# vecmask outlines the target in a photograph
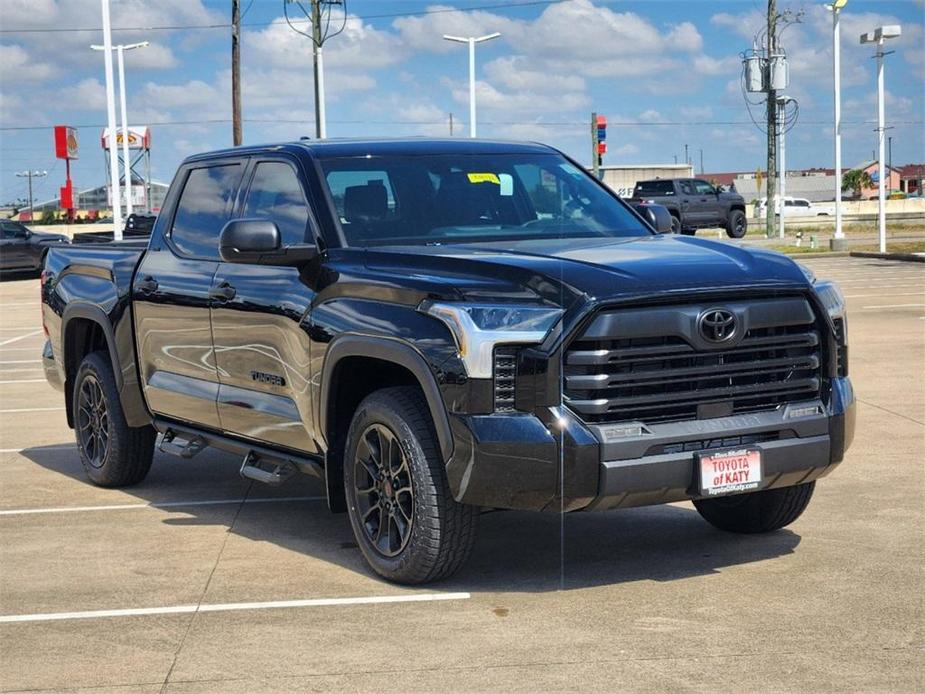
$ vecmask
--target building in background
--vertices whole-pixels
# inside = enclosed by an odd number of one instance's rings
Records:
[[[109,185],[102,185],[93,188],[77,191],[75,195],[76,217],[83,219],[93,219],[111,216]],[[54,212],[56,217],[64,218],[67,214],[62,210],[60,196],[56,198],[37,203],[34,207],[34,213],[30,217],[28,208],[20,211],[19,219],[26,221],[32,220],[40,222],[47,212]],[[162,206],[168,189],[168,184],[151,180],[150,184],[152,213],[156,214]]]
[[[632,197],[636,182],[660,178],[694,178],[693,166],[685,164],[654,164],[652,165],[609,165],[600,167],[602,181],[620,196],[625,198]]]
[[[925,164],[910,164],[905,166],[899,171],[900,175],[900,182],[899,187],[901,191],[907,195],[921,197],[924,195],[923,190],[925,190]]]

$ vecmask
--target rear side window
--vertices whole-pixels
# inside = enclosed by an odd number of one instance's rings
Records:
[[[674,185],[671,180],[656,180],[636,183],[635,196],[670,196],[675,194]]]
[[[239,163],[194,169],[190,171],[180,197],[170,236],[177,248],[185,255],[213,259],[219,258],[218,238],[222,228],[230,217],[234,199],[242,173],[242,167]]]
[[[244,218],[263,218],[275,222],[280,232],[282,245],[289,245],[305,243],[309,216],[307,201],[295,170],[285,162],[259,162],[256,167],[244,211]]]

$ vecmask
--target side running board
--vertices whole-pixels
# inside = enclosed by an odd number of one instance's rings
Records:
[[[240,470],[240,475],[245,478],[254,480],[272,486],[279,486],[297,473],[298,469],[289,461],[265,461],[251,450],[244,458]]]

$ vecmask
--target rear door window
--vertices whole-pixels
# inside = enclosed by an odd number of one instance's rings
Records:
[[[636,183],[635,196],[671,196],[675,194],[674,185],[673,181],[669,180],[656,180]]]
[[[179,200],[170,235],[172,242],[181,253],[188,256],[209,259],[219,259],[218,239],[223,226],[230,217],[243,168],[239,163],[197,168],[190,170]]]
[[[290,164],[280,161],[264,161],[257,164],[248,194],[243,216],[247,218],[262,218],[275,222],[280,232],[282,246],[306,243],[309,217],[308,203],[296,172]]]

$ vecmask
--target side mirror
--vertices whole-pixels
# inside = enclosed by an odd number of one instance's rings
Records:
[[[649,203],[641,203],[634,205],[637,212],[660,234],[668,233],[672,233],[672,216],[666,207],[662,205]]]
[[[282,247],[279,229],[273,221],[262,219],[238,219],[227,222],[220,235],[220,256],[225,262],[284,266],[296,266],[309,261],[318,255],[315,244],[299,244]]]

